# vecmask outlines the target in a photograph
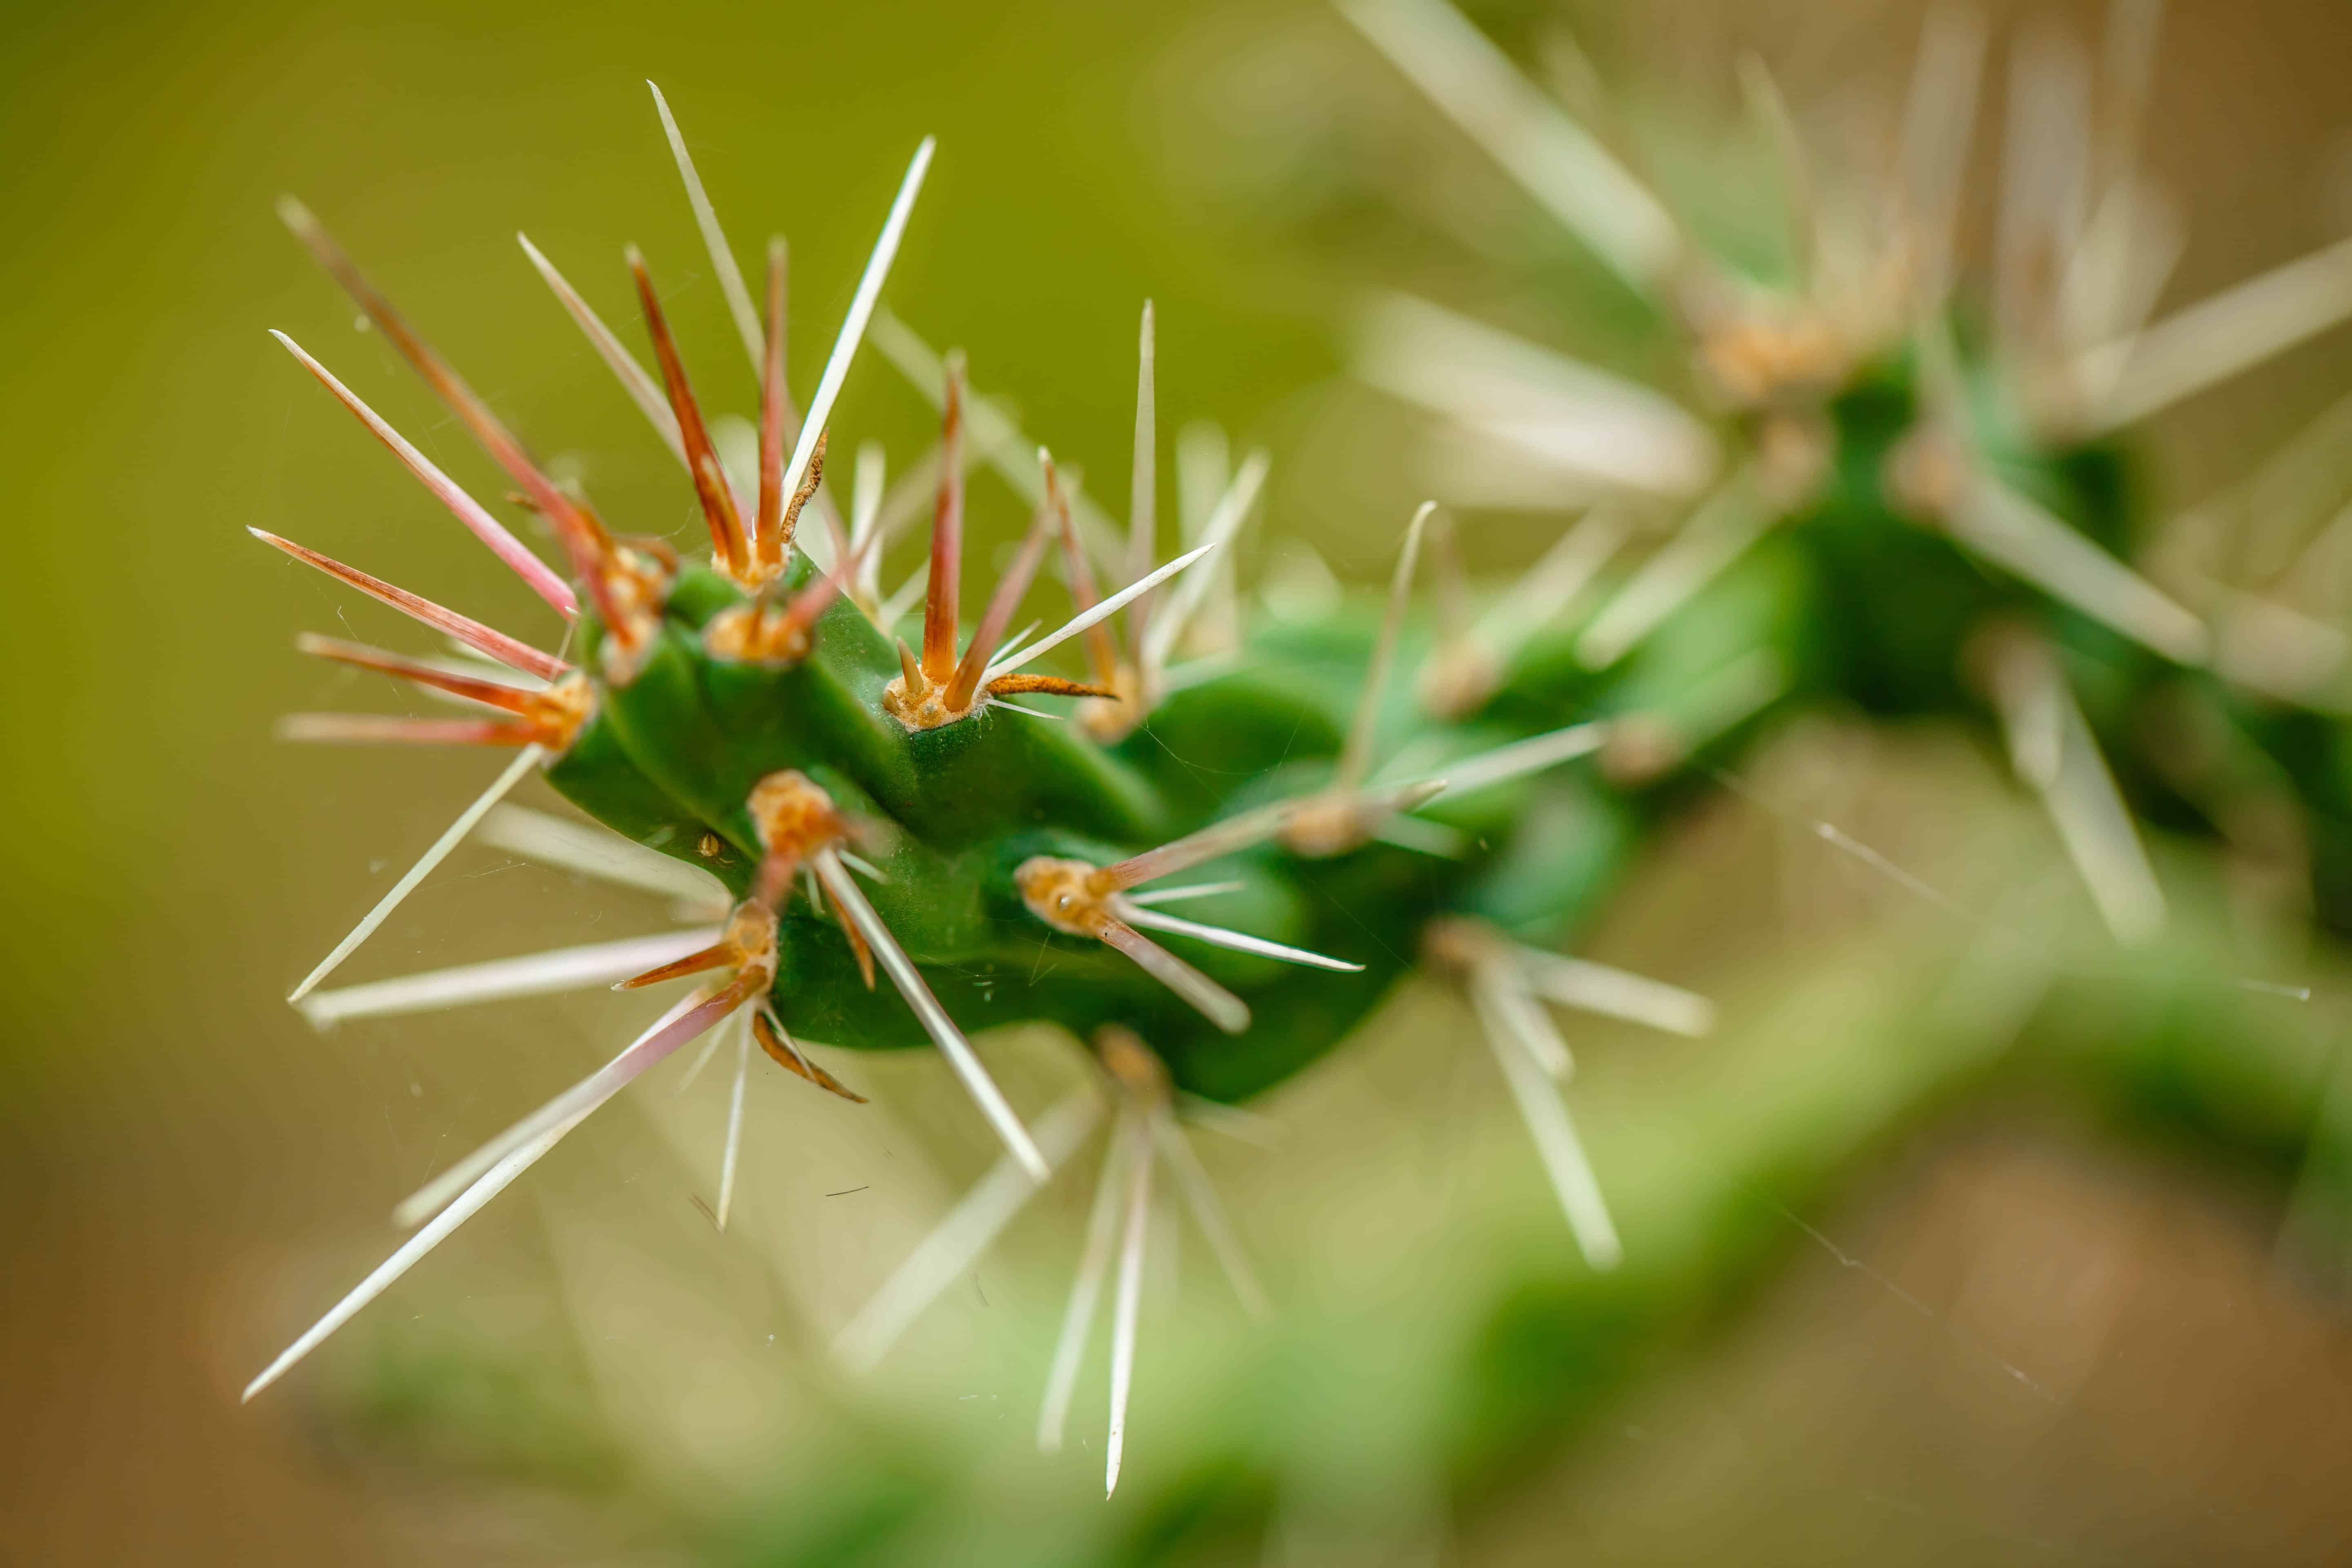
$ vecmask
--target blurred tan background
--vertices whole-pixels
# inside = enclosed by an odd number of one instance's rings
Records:
[[[294,630],[383,626],[243,535],[266,526],[520,630],[544,624],[263,333],[288,329],[458,475],[489,489],[485,469],[277,226],[271,199],[299,192],[541,449],[576,458],[607,510],[648,531],[688,523],[689,498],[513,247],[524,227],[614,319],[625,317],[618,247],[644,243],[704,374],[738,367],[641,79],[667,90],[740,249],[779,226],[793,240],[796,380],[807,384],[906,153],[932,131],[942,150],[888,299],[1018,402],[1032,429],[1106,477],[1123,471],[1136,304],[1158,300],[1163,419],[1213,416],[1285,457],[1311,440],[1347,289],[1443,270],[1436,243],[1336,253],[1266,210],[1287,116],[1414,114],[1410,96],[1316,6],[680,6],[600,11],[491,1],[368,12],[259,4],[19,8],[0,31],[0,147],[9,195],[0,436],[11,483],[0,788],[16,827],[1,838],[0,1560],[399,1563],[661,1555],[653,1523],[583,1525],[573,1500],[444,1479],[432,1451],[387,1463],[298,1397],[239,1409],[243,1380],[383,1247],[383,1206],[601,1039],[594,1000],[316,1036],[278,998],[480,784],[482,757],[302,752],[272,743],[270,721],[350,689],[291,655]],[[1978,1109],[1895,1151],[1743,1319],[1578,1447],[1461,1524],[1457,1550],[1480,1561],[2339,1561],[2351,1549],[2352,1370],[2340,1301],[2277,1268],[2280,1191],[2031,1105]],[[2149,157],[2189,200],[2181,300],[2346,229],[2352,19],[2341,7],[2263,0],[2171,7]],[[1579,14],[1601,58],[1688,101],[1727,100],[1730,45],[1763,46],[1797,96],[1853,78],[1899,81],[1916,11],[1787,5]],[[650,927],[659,913],[480,854],[451,862],[383,931],[354,978]],[[2201,401],[2154,433],[2162,493],[2188,500],[2344,384],[2340,338],[2270,372],[2260,394]],[[446,1250],[430,1299],[543,1300],[523,1217]],[[1374,564],[1355,494],[1310,464],[1278,489],[1269,531],[1303,531],[1343,568]],[[1807,960],[1794,946],[1707,944],[1657,928],[1622,940],[1692,984]],[[567,1152],[572,1186],[667,1181],[685,1191],[661,1147],[614,1131]],[[911,453],[922,415],[873,360],[855,377],[840,424]],[[2009,1401],[1982,1363],[2050,1368],[2076,1357],[2063,1400]],[[1984,1279],[2045,1281],[2022,1307]],[[1730,900],[1769,924],[1775,893]]]

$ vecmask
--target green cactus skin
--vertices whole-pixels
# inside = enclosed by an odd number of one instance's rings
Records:
[[[1200,874],[1246,885],[1217,899],[1215,918],[1243,931],[1364,963],[1360,975],[1301,969],[1247,954],[1200,951],[1186,956],[1252,1005],[1253,1028],[1231,1039],[1102,943],[1055,932],[1024,907],[1012,871],[1034,854],[1110,862],[1255,805],[1310,791],[1327,780],[1377,624],[1366,614],[1259,633],[1233,673],[1178,692],[1125,741],[1103,749],[1066,726],[999,708],[935,730],[909,732],[881,710],[880,692],[898,669],[894,650],[853,605],[838,601],[822,616],[810,658],[790,668],[724,663],[704,651],[701,626],[743,595],[716,574],[691,571],[677,581],[656,649],[626,686],[600,685],[595,716],[546,777],[577,806],[638,842],[717,871],[740,897],[761,850],[742,804],[758,780],[784,768],[803,771],[856,818],[881,829],[867,851],[886,877],[867,895],[951,1014],[968,1027],[1047,1018],[1085,1037],[1106,1022],[1128,1025],[1166,1058],[1181,1089],[1221,1100],[1241,1100],[1279,1081],[1334,1047],[1417,956],[1422,928],[1438,912],[1473,913],[1536,941],[1564,938],[1589,914],[1634,845],[1647,808],[1581,768],[1504,784],[1423,811],[1473,847],[1458,860],[1376,843],[1328,860],[1303,859],[1272,847],[1240,853]],[[1656,713],[1749,649],[1790,646],[1803,623],[1801,572],[1786,552],[1762,552],[1669,623],[1620,669],[1596,680],[1566,656],[1565,628],[1533,646],[1485,710],[1458,724],[1431,721],[1402,689],[1382,714],[1385,746],[1445,761],[1632,705]],[[895,995],[865,988],[839,926],[796,902],[783,920],[774,1004],[796,1035],[858,1049],[923,1046],[929,1039]],[[1415,629],[1402,649],[1408,662],[1430,639]]]

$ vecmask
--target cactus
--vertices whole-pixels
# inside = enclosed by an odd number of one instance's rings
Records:
[[[2233,854],[2291,858],[2324,922],[2352,928],[2351,800],[2337,759],[2342,638],[2315,618],[2184,566],[2167,587],[2123,563],[2135,527],[2122,426],[2352,311],[2352,265],[2335,253],[2152,326],[2047,279],[2021,285],[1990,328],[1952,308],[1951,216],[1983,39],[1962,22],[1930,24],[1903,185],[1866,245],[1826,204],[1800,210],[1790,269],[1762,280],[1711,255],[1596,138],[1517,79],[1494,46],[1435,0],[1349,0],[1349,17],[1516,175],[1675,332],[1708,416],[1418,301],[1391,300],[1367,333],[1369,379],[1603,496],[1517,583],[1484,596],[1462,578],[1447,512],[1425,503],[1404,520],[1390,593],[1213,643],[1219,567],[1255,509],[1267,468],[1255,455],[1197,514],[1190,549],[1159,561],[1152,317],[1142,318],[1132,503],[1119,531],[945,360],[877,304],[930,150],[917,154],[805,416],[783,384],[782,251],[754,303],[668,115],[660,111],[762,390],[754,458],[730,467],[700,411],[642,259],[631,259],[659,375],[647,373],[541,254],[530,257],[686,468],[711,535],[708,564],[614,534],[583,498],[556,483],[298,206],[288,221],[500,464],[565,557],[558,575],[289,341],[287,346],[577,632],[561,658],[280,539],[268,542],[415,616],[510,673],[450,668],[316,638],[307,651],[406,677],[501,714],[431,721],[303,715],[296,737],[520,746],[518,761],[293,997],[318,1022],[568,984],[711,975],[601,1069],[436,1180],[400,1211],[417,1235],[247,1389],[266,1387],[625,1085],[698,1037],[732,1035],[739,1066],[718,1218],[726,1219],[751,1044],[816,1089],[857,1100],[853,1050],[937,1047],[1006,1149],[940,1255],[916,1258],[843,1336],[845,1354],[869,1363],[1101,1119],[1085,1095],[1025,1124],[964,1036],[971,1019],[1046,1021],[1093,1045],[1116,1125],[1038,1428],[1056,1444],[1101,1289],[1116,1269],[1108,1484],[1117,1485],[1150,1181],[1168,1167],[1247,1302],[1264,1299],[1178,1128],[1178,1098],[1235,1105],[1286,1081],[1339,1046],[1410,971],[1456,987],[1475,1010],[1589,1266],[1609,1271],[1628,1253],[1559,1090],[1570,1065],[1549,1004],[1703,1033],[1710,1009],[1688,993],[1567,956],[1664,818],[1779,710],[1836,700],[1880,713],[1950,715],[1996,736],[2048,812],[2114,940],[2156,942],[2168,913],[2137,819],[2219,837]],[[443,853],[478,829],[513,847],[687,895],[695,931],[371,986],[316,988]],[[892,528],[879,456],[863,453],[846,521],[824,483],[826,419],[867,331],[940,409],[940,445],[914,470],[933,504],[920,616],[875,575]],[[966,473],[988,461],[1034,503],[1034,518],[967,640],[959,634]],[[531,769],[617,838],[601,842],[499,802]],[[2088,270],[2116,261],[2048,211],[2023,210],[2019,247]],[[1074,614],[1044,637],[1007,637],[1034,579],[1058,555]],[[2147,216],[2129,165],[2105,172],[2124,248]],[[1646,518],[1678,520],[1633,566],[1614,564]],[[1028,668],[1067,642],[1084,649],[1083,679]],[[1949,1079],[1929,1066],[1898,1097],[1912,1104]]]

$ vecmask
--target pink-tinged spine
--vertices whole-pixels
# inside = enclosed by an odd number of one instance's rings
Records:
[[[578,612],[578,599],[569,585],[480,505],[288,335],[273,330],[271,333],[399,458],[431,493],[453,512],[460,522],[561,615],[572,618]]]

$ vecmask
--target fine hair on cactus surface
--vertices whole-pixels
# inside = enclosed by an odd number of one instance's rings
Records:
[[[301,653],[402,680],[449,704],[438,717],[308,711],[283,719],[289,741],[482,750],[484,787],[288,997],[315,1026],[609,987],[610,1059],[436,1170],[394,1210],[397,1246],[244,1386],[262,1395],[601,1110],[672,1057],[730,1075],[709,1223],[725,1234],[765,1162],[753,1077],[773,1067],[850,1133],[877,1117],[883,1053],[935,1053],[993,1163],[826,1328],[835,1373],[869,1381],[1028,1215],[1049,1211],[1076,1251],[1026,1408],[1003,1418],[1024,1446],[1097,1456],[1106,1497],[1154,1449],[1150,1297],[1197,1244],[1255,1343],[1282,1342],[1286,1303],[1197,1140],[1266,1133],[1262,1106],[1400,1008],[1444,1008],[1417,1046],[1429,1083],[1475,1074],[1523,1130],[1517,1174],[1546,1192],[1545,1259],[1577,1303],[1492,1354],[1546,1368],[1560,1405],[1594,1398],[1626,1346],[1723,1297],[1768,1243],[1723,1194],[1832,1158],[1770,1119],[1811,1090],[1759,1078],[1756,1132],[1717,1136],[1682,1187],[1613,1162],[1644,1130],[1588,1124],[1579,1055],[1712,1041],[1729,1003],[1594,956],[1616,897],[1707,807],[1760,813],[1889,898],[1961,933],[1969,959],[1918,997],[1875,975],[1890,1036],[1863,1066],[1879,1121],[1832,1141],[1843,1154],[1972,1079],[2055,991],[2167,970],[2210,1012],[2305,1003],[2309,982],[2257,944],[2184,961],[2183,857],[2207,855],[2273,926],[2352,934],[2352,510],[2342,405],[2227,493],[2168,518],[2147,514],[2134,429],[2352,317],[2352,240],[2168,307],[2182,217],[2140,155],[2159,42],[2153,0],[2114,0],[2095,53],[2046,28],[2001,38],[1971,10],[1926,13],[1908,82],[1880,141],[1828,144],[1755,56],[1738,64],[1739,145],[1768,174],[1774,243],[1728,242],[1650,160],[1593,79],[1563,96],[1447,0],[1334,0],[1326,43],[1389,89],[1400,132],[1482,162],[1592,273],[1591,294],[1644,334],[1649,377],[1572,356],[1448,300],[1382,286],[1347,308],[1348,396],[1378,401],[1422,483],[1353,523],[1385,578],[1349,591],[1284,528],[1275,453],[1160,427],[1160,321],[1138,300],[1129,449],[1080,455],[1045,445],[985,363],[934,345],[885,302],[903,255],[954,248],[921,200],[958,145],[910,132],[902,177],[827,219],[872,238],[804,400],[788,376],[786,241],[747,252],[723,226],[670,100],[651,102],[733,336],[719,365],[672,324],[664,259],[630,247],[614,273],[519,237],[521,258],[675,464],[704,531],[684,549],[539,457],[459,368],[468,356],[404,314],[319,214],[288,197],[283,224],[503,477],[506,493],[478,498],[365,402],[320,345],[276,342],[540,602],[534,626],[495,626],[257,526],[256,539],[423,627],[412,652],[303,632]],[[1760,758],[1818,725],[1938,725],[2000,761],[2053,878],[1991,909],[1759,779]],[[673,929],[352,984],[339,972],[467,843],[670,902]],[[1150,1474],[1152,1519],[1223,1509],[1282,1522],[1328,1437],[1188,1452]],[[1507,1367],[1454,1418],[1429,1415],[1392,1474],[1467,1473],[1549,1419],[1510,1405]],[[835,426],[845,387],[896,380],[937,433],[912,454]],[[1499,578],[1472,571],[1485,519],[1542,519],[1531,561]],[[1051,1031],[1072,1070],[1041,1096],[998,1042]],[[1980,142],[1998,151],[1984,265],[1964,223]],[[2249,1065],[2249,1100],[2284,1106],[2294,1068]],[[1399,1531],[1437,1530],[1444,1503],[1397,1491]],[[982,508],[1022,519],[1007,550],[976,547]],[[1995,58],[2009,62],[2000,123],[1979,113]],[[2243,1112],[2248,1144],[2312,1137]],[[510,800],[535,773],[568,813]],[[719,408],[718,387],[756,387],[749,412]],[[2112,1075],[2158,1072],[2116,1044]]]

